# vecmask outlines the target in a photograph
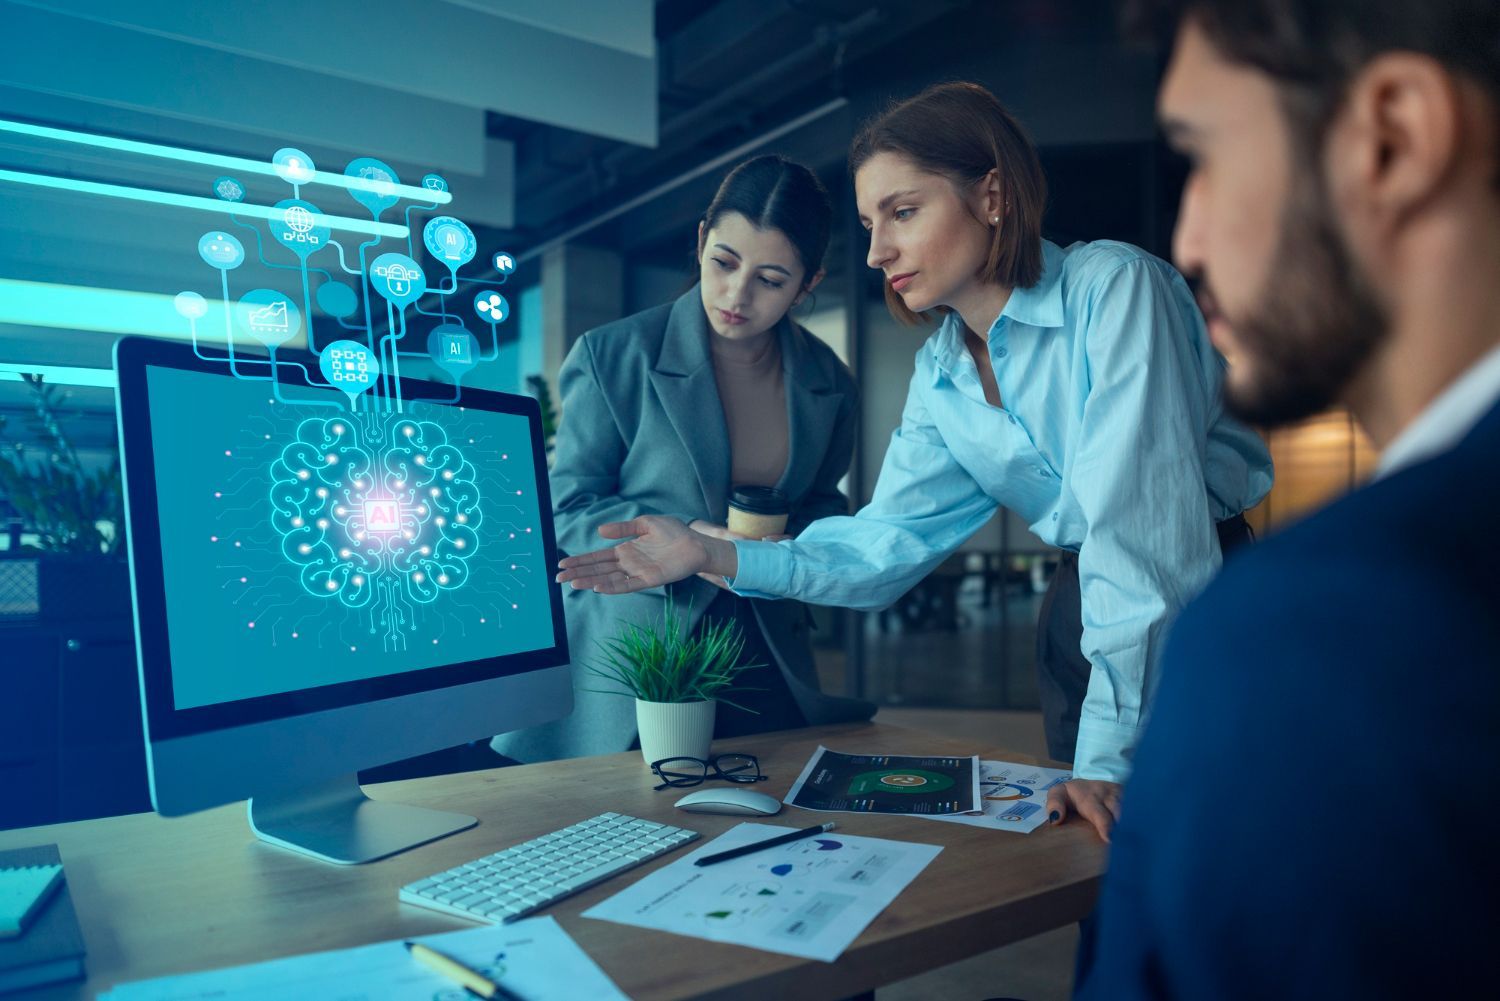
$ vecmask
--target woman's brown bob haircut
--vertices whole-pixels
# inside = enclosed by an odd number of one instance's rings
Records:
[[[1042,273],[1041,222],[1046,200],[1046,183],[1035,147],[1014,118],[987,89],[972,83],[957,82],[934,85],[908,100],[896,103],[864,125],[852,143],[849,159],[851,177],[875,155],[888,152],[903,156],[925,171],[945,176],[964,192],[993,170],[997,170],[1004,209],[1001,224],[995,229],[987,259],[977,275],[983,280],[1013,288],[1029,288],[1037,283]],[[889,311],[899,320],[911,326],[921,322],[887,283],[884,292]]]

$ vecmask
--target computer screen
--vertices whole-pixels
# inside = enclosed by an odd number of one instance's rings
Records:
[[[454,404],[408,402],[399,415],[330,411],[269,398],[263,385],[204,372],[147,366],[151,421],[174,708],[194,708],[550,649],[556,642],[536,469],[527,417]],[[225,669],[226,644],[234,651],[234,669]]]
[[[547,721],[572,710],[561,590],[552,578],[557,556],[538,405],[527,397],[396,378],[383,379],[377,392],[348,392],[325,351],[318,380],[313,357],[283,352],[274,383],[266,356],[210,357],[195,346],[128,337],[116,346],[117,387],[141,686],[153,804],[168,815],[251,796],[252,825],[263,838],[336,861],[373,859],[368,833],[345,839],[361,843],[308,846],[302,831],[365,827],[387,804],[364,800],[355,780],[356,771]],[[309,816],[336,798],[345,804],[339,818]]]

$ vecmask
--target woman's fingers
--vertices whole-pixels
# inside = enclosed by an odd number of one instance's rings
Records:
[[[559,568],[566,570],[577,568],[584,568],[600,564],[618,562],[618,556],[616,550],[612,547],[561,559],[558,564]]]
[[[601,537],[609,539],[622,539],[645,534],[646,528],[638,524],[638,519],[627,521],[606,523],[598,527],[598,533]]]

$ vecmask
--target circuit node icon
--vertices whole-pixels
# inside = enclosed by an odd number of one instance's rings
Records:
[[[387,209],[395,205],[399,200],[398,186],[400,182],[396,170],[381,160],[367,157],[353,159],[346,167],[344,173],[355,182],[348,189],[351,196],[377,219]]]
[[[465,223],[451,216],[439,216],[430,220],[423,229],[424,244],[432,255],[453,271],[472,260],[477,250],[477,243],[473,233]]]
[[[348,285],[338,281],[327,281],[320,286],[316,294],[316,300],[320,308],[329,315],[341,318],[353,315],[358,310],[358,299],[354,290]]]
[[[325,217],[315,205],[298,199],[286,199],[277,203],[275,207],[280,213],[270,220],[269,227],[277,241],[303,259],[326,244],[332,232]]]
[[[425,275],[413,259],[403,254],[387,253],[376,258],[369,269],[371,286],[377,293],[397,307],[408,305],[426,292],[427,286]]]
[[[428,352],[434,362],[454,377],[455,382],[477,365],[479,358],[479,347],[477,339],[462,326],[455,323],[444,323],[433,329],[428,336]]]
[[[213,187],[214,194],[222,200],[230,202],[243,202],[246,196],[246,192],[242,183],[230,176],[221,176],[215,180]]]
[[[284,147],[273,154],[272,161],[273,169],[283,180],[298,186],[311,182],[316,174],[316,167],[311,157],[301,150],[290,147]]]
[[[207,302],[201,294],[193,291],[184,291],[177,294],[174,298],[174,309],[183,317],[192,320],[199,318],[206,314],[208,307]]]
[[[320,370],[328,382],[346,394],[352,406],[358,396],[371,388],[380,374],[379,362],[367,346],[348,340],[340,340],[327,345],[322,351],[320,357]]]
[[[505,298],[497,293],[490,291],[484,291],[477,295],[474,302],[476,312],[481,320],[492,325],[503,322],[508,316],[509,306]]]
[[[242,330],[268,347],[275,348],[301,333],[302,319],[300,310],[286,295],[274,290],[261,288],[250,291],[239,300],[235,312],[236,319]]]

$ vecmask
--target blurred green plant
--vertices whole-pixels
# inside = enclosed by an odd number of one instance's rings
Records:
[[[120,464],[117,454],[108,467],[91,473],[84,468],[57,415],[67,394],[45,383],[41,375],[21,374],[32,391],[32,412],[27,422],[31,435],[42,444],[29,446],[6,437],[7,418],[0,416],[0,495],[39,539],[35,548],[42,551],[74,553],[116,553],[123,537],[123,500]],[[33,459],[31,452],[45,453]]]
[[[539,374],[534,374],[526,377],[526,383],[532,396],[538,401],[541,414],[542,428],[545,450],[550,459],[553,452],[557,425],[557,416],[551,391],[545,377]]]
[[[669,599],[659,620],[646,625],[622,621],[614,638],[598,642],[603,661],[589,668],[590,673],[619,685],[623,691],[589,689],[604,694],[629,694],[646,702],[673,703],[717,700],[743,709],[724,696],[741,672],[762,665],[741,663],[745,640],[737,621],[706,621],[696,634],[690,633],[674,602]]]

